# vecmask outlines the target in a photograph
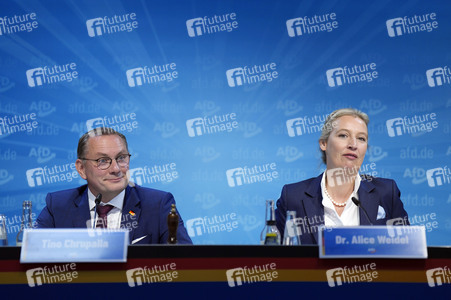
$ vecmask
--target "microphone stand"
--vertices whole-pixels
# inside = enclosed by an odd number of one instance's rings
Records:
[[[96,227],[96,223],[97,219],[96,221],[97,213],[97,208],[100,203],[102,198],[102,194],[100,193],[96,196],[95,201],[95,207],[94,220],[92,228],[95,229]]]
[[[361,204],[361,203],[357,198],[353,197],[351,198],[353,202],[353,203],[363,211],[365,216],[371,226],[372,225],[374,224],[371,222],[366,210],[365,209]]]

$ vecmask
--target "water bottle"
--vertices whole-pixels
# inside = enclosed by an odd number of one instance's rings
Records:
[[[297,225],[296,218],[296,211],[287,211],[287,214],[285,228],[284,232],[283,245],[300,245],[300,234],[299,229]]]
[[[8,244],[7,238],[6,223],[6,216],[2,214],[0,216],[0,246],[7,246]]]
[[[22,221],[21,225],[20,230],[16,237],[16,244],[17,246],[21,246],[23,241],[23,236],[25,228],[26,229],[31,229],[32,227],[32,205],[31,201],[29,201],[25,200],[24,202],[23,200],[23,208]]]
[[[267,200],[266,203],[266,223],[264,228],[261,233],[261,244],[268,245],[280,245],[281,243],[281,237],[280,233],[277,228],[276,224],[275,213],[274,200]]]

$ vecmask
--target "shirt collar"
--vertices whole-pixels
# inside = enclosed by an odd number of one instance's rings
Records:
[[[354,197],[357,199],[359,199],[358,192],[361,182],[361,176],[358,174],[357,173],[354,188],[354,189],[350,197],[350,200],[353,196]],[[326,171],[324,171],[321,182],[321,190],[323,195],[323,199],[325,198],[325,194],[326,184],[325,182],[326,178]]]
[[[125,188],[124,190],[111,200],[106,204],[108,204],[113,206],[121,210],[122,210],[125,194]],[[95,208],[95,197],[88,187],[88,199],[90,211],[94,210]],[[106,205],[102,202],[100,202],[100,205]]]

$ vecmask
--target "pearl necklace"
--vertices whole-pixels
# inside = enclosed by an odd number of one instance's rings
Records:
[[[340,203],[339,203],[333,200],[331,196],[329,194],[327,190],[327,188],[325,188],[325,193],[334,205],[340,207],[345,207],[347,203],[348,202]]]

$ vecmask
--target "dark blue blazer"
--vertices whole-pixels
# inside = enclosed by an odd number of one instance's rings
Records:
[[[320,176],[296,183],[285,185],[282,190],[281,195],[277,202],[276,216],[277,226],[282,235],[284,234],[286,218],[286,212],[290,210],[296,211],[296,218],[303,218],[298,221],[298,227],[301,233],[301,244],[318,244],[317,236],[318,226],[324,225],[324,207],[322,204],[322,196],[321,187],[322,173]],[[362,179],[358,192],[359,199],[361,203],[361,206],[365,208],[371,221],[375,225],[387,225],[387,220],[398,218],[402,218],[405,224],[409,224],[407,214],[400,199],[400,192],[394,180],[381,178],[377,178],[364,175]],[[359,210],[360,225],[370,225],[362,209]],[[378,218],[378,211],[382,211],[381,206],[385,212],[385,216]]]
[[[138,186],[131,183],[126,187],[122,213],[121,228],[129,229],[130,244],[134,240],[145,237],[135,244],[163,244],[167,243],[168,233],[167,217],[170,211],[172,205],[175,201],[172,194],[157,190]],[[78,188],[49,193],[46,198],[46,205],[40,214],[37,219],[37,228],[87,228],[87,222],[91,219],[88,201],[88,193],[87,184]],[[180,216],[177,234],[178,243],[183,244],[193,244],[185,228],[181,217]],[[135,215],[129,214],[131,210]]]

